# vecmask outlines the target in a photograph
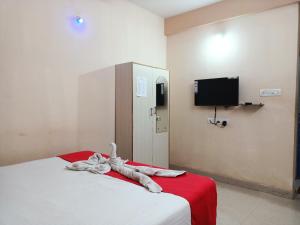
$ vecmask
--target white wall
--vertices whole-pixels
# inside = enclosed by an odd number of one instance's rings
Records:
[[[107,74],[107,77],[98,77],[98,91],[90,94],[102,96],[94,110],[99,110],[99,115],[96,126],[80,128],[78,121],[86,120],[78,114],[83,105],[78,105],[79,99],[79,86],[82,85],[84,95],[88,87],[80,84],[79,80],[93,80],[93,76],[103,68],[127,61],[135,61],[156,66],[165,67],[166,61],[166,39],[164,35],[164,23],[163,19],[124,0],[25,0],[1,0],[0,5],[0,124],[0,165],[35,159],[78,150],[97,139],[101,139],[97,146],[105,147],[114,137],[114,77]],[[85,20],[85,29],[74,28],[70,23],[70,18],[77,15],[82,16]],[[96,128],[97,133],[107,133],[104,138],[95,135],[92,140],[86,140],[85,131],[89,131]],[[83,117],[88,117],[89,113],[85,112]],[[96,111],[91,111],[91,115],[95,115]]]
[[[294,176],[294,137],[295,115],[296,77],[297,72],[298,4],[288,6],[255,14],[240,17],[227,21],[193,28],[187,31],[174,35],[168,36],[168,64],[171,74],[171,164],[198,170],[243,181],[250,182],[291,193]],[[207,118],[213,116],[214,112],[213,108],[193,106],[193,81],[197,79],[219,77],[224,76],[240,76],[240,101],[264,102],[265,106],[259,109],[230,108],[226,110],[219,107],[218,116],[230,119],[228,127],[222,129],[208,124]],[[259,96],[259,88],[282,88],[282,96],[265,98]]]

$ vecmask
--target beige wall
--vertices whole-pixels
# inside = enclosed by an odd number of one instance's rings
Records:
[[[243,181],[250,182],[284,191],[291,192],[292,188],[294,172],[294,139],[297,51],[298,13],[298,4],[271,10],[261,13],[244,16],[228,21],[197,27],[175,35],[168,36],[167,48],[168,64],[171,74],[171,164],[198,170]],[[224,76],[240,76],[240,101],[264,102],[265,106],[260,109],[232,108],[225,110],[219,106],[218,117],[230,119],[228,127],[222,129],[208,124],[207,119],[214,114],[213,108],[205,107],[194,107],[193,102],[193,81],[196,79],[218,77]],[[282,97],[259,97],[259,88],[282,88]]]
[[[157,66],[165,67],[166,61],[166,39],[164,35],[164,20],[124,0],[49,0],[45,1],[37,0],[1,0],[0,5],[0,133],[0,165],[51,156],[62,153],[70,152],[89,147],[96,147],[92,150],[103,150],[114,137],[114,76],[99,71],[114,64],[129,61],[134,61]],[[81,15],[86,21],[85,30],[74,30],[70,25],[70,16]],[[92,123],[88,118],[96,118]]]

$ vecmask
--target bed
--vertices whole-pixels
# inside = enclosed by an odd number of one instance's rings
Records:
[[[126,225],[216,225],[217,195],[215,182],[209,178],[188,173],[176,178],[152,177],[163,188],[164,192],[157,194],[148,191],[136,183],[112,171],[105,175],[97,175],[83,171],[77,172],[64,169],[70,162],[85,160],[95,152],[89,151],[83,151],[56,157],[33,161],[4,167],[0,167],[0,225]],[[128,162],[133,165],[144,165],[134,162]]]

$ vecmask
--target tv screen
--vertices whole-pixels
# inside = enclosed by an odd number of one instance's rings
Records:
[[[195,80],[195,105],[198,106],[235,106],[239,105],[239,77],[235,78],[219,78],[211,79]]]

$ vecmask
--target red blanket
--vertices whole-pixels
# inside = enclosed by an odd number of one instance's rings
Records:
[[[190,173],[186,173],[186,174],[175,178],[159,177],[150,177],[161,186],[164,192],[173,194],[182,197],[188,201],[191,209],[192,225],[216,225],[216,218],[217,198],[216,185],[214,181],[210,178]],[[86,160],[95,153],[91,151],[81,151],[83,152],[78,152],[64,155],[60,155],[59,157],[69,162],[74,162],[82,160]],[[139,185],[139,183],[128,178],[114,171],[110,171],[106,175]],[[129,161],[128,164],[138,166],[144,166],[145,164],[134,162]],[[104,157],[108,155],[103,154]]]

